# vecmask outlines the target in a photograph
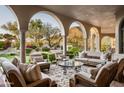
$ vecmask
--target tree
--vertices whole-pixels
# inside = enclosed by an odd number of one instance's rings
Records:
[[[61,30],[56,27],[53,27],[49,24],[44,24],[43,28],[43,32],[44,38],[48,43],[49,47],[54,47],[58,45],[59,45],[60,41],[61,43],[62,37],[60,31]]]
[[[25,37],[28,37],[33,38],[36,45],[37,46],[39,46],[39,41],[43,36],[43,30],[42,32],[43,25],[42,21],[39,19],[34,19],[36,20],[32,20],[30,21],[28,31],[26,35],[28,35]]]
[[[15,37],[15,36],[8,34],[4,34],[3,37],[4,38],[10,41],[14,39]]]
[[[8,23],[1,26],[1,28],[2,28],[11,32],[13,35],[14,40],[16,40],[16,46],[15,47],[19,49],[20,43],[20,39],[19,34],[18,25],[16,21],[14,22],[8,22]],[[7,36],[9,36],[10,39],[12,37],[9,35],[4,35],[4,39],[5,37],[8,38]]]
[[[84,43],[83,34],[80,29],[79,27],[74,27],[70,29],[69,32],[68,39],[68,43],[74,46],[75,47],[79,47],[77,48],[83,49],[84,47]]]
[[[34,19],[36,20],[31,20],[29,24],[29,28],[27,34],[26,38],[27,37],[33,38],[35,43],[36,43],[36,46],[40,46],[41,44],[40,45],[41,41],[42,38],[42,41],[47,41],[47,42],[49,46],[49,47],[53,47],[58,45],[60,42],[62,38],[60,32],[60,30],[56,27],[52,27],[50,24],[46,23],[48,24],[43,24],[41,20],[39,19]]]
[[[19,32],[17,22],[16,21],[14,22],[8,22],[8,23],[1,26],[1,28],[2,28],[9,31],[13,33],[13,35],[15,35],[18,41],[19,39]]]

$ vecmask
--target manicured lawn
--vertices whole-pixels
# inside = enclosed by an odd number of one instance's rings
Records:
[[[15,56],[16,55],[11,55],[5,54],[1,54],[0,57],[4,57],[10,60],[14,58]]]
[[[15,56],[18,57],[20,56],[16,55],[11,55],[7,54],[4,54],[0,55],[0,57],[2,57],[6,58],[11,61]],[[29,60],[29,56],[27,54],[26,59],[26,63],[30,63]]]

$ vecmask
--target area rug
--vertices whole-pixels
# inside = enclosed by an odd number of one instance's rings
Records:
[[[49,77],[50,75],[51,79],[56,81],[58,87],[69,87],[69,79],[73,77],[76,72],[74,69],[75,68],[67,68],[67,73],[65,74],[63,73],[64,71],[62,67],[55,64],[52,64],[50,67],[49,73],[48,71],[43,72],[46,73]]]

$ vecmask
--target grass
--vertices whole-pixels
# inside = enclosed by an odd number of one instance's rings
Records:
[[[1,54],[0,57],[2,57],[6,58],[10,60],[14,58],[15,56],[16,55],[11,55],[5,54]]]
[[[18,55],[14,55],[6,54],[1,54],[0,57],[2,57],[6,58],[11,61],[14,57],[20,57]],[[30,56],[26,55],[26,63],[30,64],[28,63],[30,63],[29,58],[29,57]]]

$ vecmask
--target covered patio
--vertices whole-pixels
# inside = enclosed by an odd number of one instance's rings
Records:
[[[9,5],[11,6],[6,6],[13,14],[16,18],[19,33],[20,45],[18,52],[19,58],[20,63],[26,63],[27,58],[27,54],[26,47],[27,47],[26,42],[40,42],[40,41],[36,41],[31,38],[27,37],[27,32],[29,36],[29,28],[31,20],[36,14],[41,13],[51,16],[56,22],[59,26],[60,31],[61,32],[56,35],[61,36],[60,45],[63,48],[58,50],[50,48],[53,54],[56,54],[55,64],[45,64],[45,67],[49,70],[44,72],[46,74],[51,77],[52,77],[52,79],[56,78],[56,80],[55,80],[60,87],[77,86],[73,83],[76,82],[69,77],[74,76],[76,78],[74,79],[78,79],[82,81],[82,82],[89,83],[89,81],[87,80],[82,80],[80,76],[75,76],[75,73],[85,71],[89,73],[83,73],[86,76],[90,78],[89,74],[90,72],[87,71],[94,69],[94,67],[91,67],[84,66],[82,71],[82,65],[86,64],[87,65],[84,61],[89,62],[88,65],[93,66],[95,65],[98,68],[96,65],[97,62],[97,66],[100,62],[100,68],[107,63],[117,61],[123,61],[120,66],[121,70],[121,71],[123,74],[121,78],[124,78],[124,74],[122,71],[123,71],[124,63],[123,59],[124,57],[124,41],[123,37],[124,33],[123,29],[124,25],[124,6],[118,5],[108,6],[104,5],[104,6],[97,5],[91,6],[93,5],[76,5],[66,6],[60,5],[62,6],[52,5],[36,5],[38,6],[33,5],[27,6],[29,5],[20,5],[22,6],[14,5]],[[74,43],[79,45],[80,51],[71,59],[72,58],[67,59],[68,54],[69,55],[68,51],[69,47],[68,49],[69,44],[73,42],[75,38],[72,37],[72,41],[69,42],[69,36],[74,34],[69,34],[71,33],[75,33],[77,32],[73,32],[73,28],[78,31],[79,29],[80,33],[80,36],[82,41],[78,43]],[[109,78],[113,80],[106,82],[105,84],[98,81],[99,84],[94,85],[92,86],[110,86],[110,83],[115,80],[113,79],[115,78]],[[57,63],[63,61],[65,62],[69,60],[70,63],[70,59],[71,60],[71,66],[75,68],[73,69],[69,68],[68,70],[65,65],[65,64]],[[33,61],[34,61],[33,57],[36,58],[33,56],[39,56],[39,52],[36,53],[38,54],[32,53],[28,54],[28,60],[32,62]],[[110,51],[109,50],[113,49],[112,54],[110,58],[109,57],[105,59],[104,59],[103,55]],[[114,64],[112,63],[113,69],[119,68]],[[61,58],[58,58],[59,52],[61,52]],[[118,83],[123,87],[124,83],[124,82]],[[43,36],[43,38],[41,38],[41,41],[45,39],[47,38]],[[114,81],[111,86],[112,86],[116,85]],[[47,46],[44,42],[42,45]],[[109,71],[116,75],[115,72]],[[47,53],[47,55],[51,55],[51,53]],[[7,65],[3,63],[4,67],[5,66]],[[49,59],[45,59],[46,62]],[[14,49],[10,51],[15,51]],[[53,82],[51,84],[55,85]],[[88,86],[89,86],[93,84],[89,84]],[[75,61],[75,63],[72,62],[73,61]],[[32,59],[29,58],[30,56]],[[105,72],[100,71],[103,73]],[[15,42],[14,39],[13,42]],[[2,53],[1,50],[0,53]],[[118,70],[117,73],[119,73]],[[49,44],[50,46],[50,41]],[[82,63],[79,62],[84,62]]]

